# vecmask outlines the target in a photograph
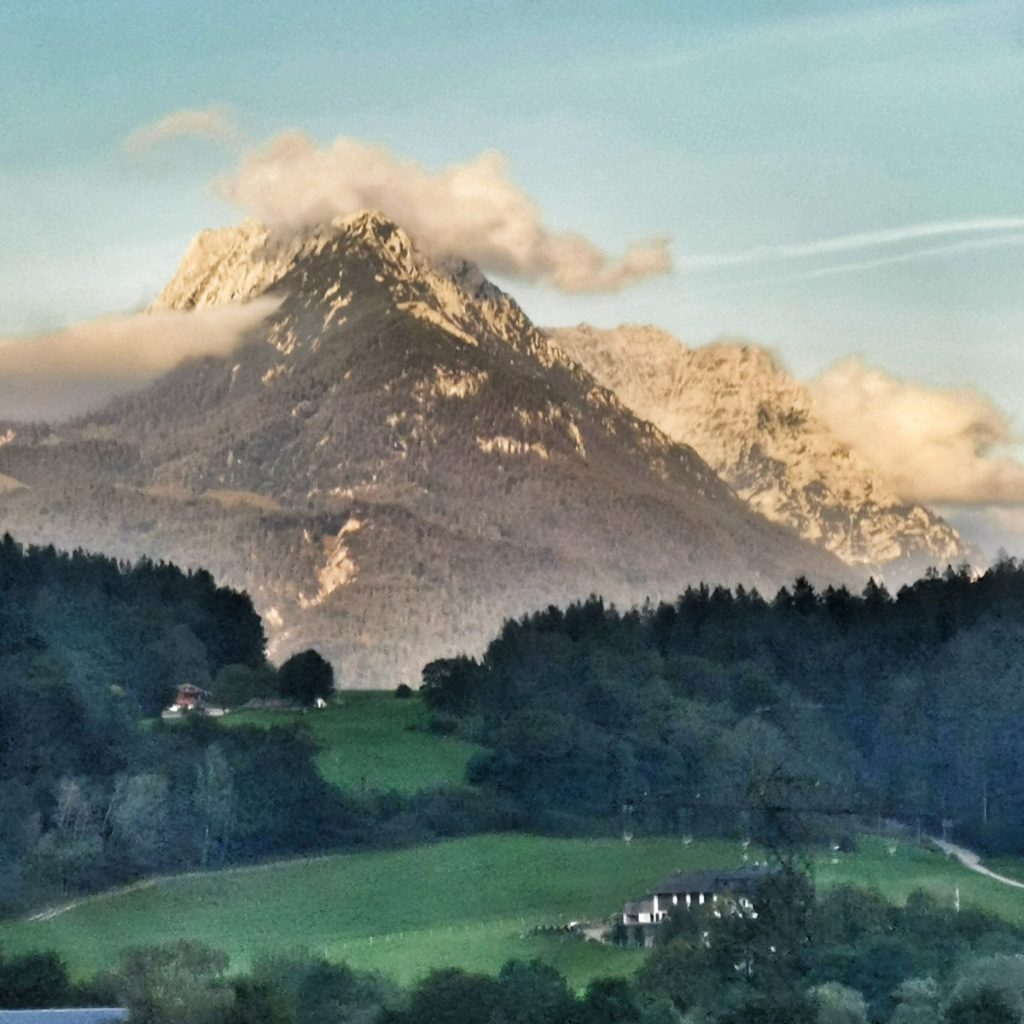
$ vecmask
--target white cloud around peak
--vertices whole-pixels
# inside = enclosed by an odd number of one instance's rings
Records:
[[[133,156],[140,156],[171,141],[186,138],[197,138],[215,141],[225,141],[234,138],[237,134],[230,112],[226,107],[214,105],[201,109],[183,109],[174,111],[155,121],[139,127],[122,140],[122,150]]]
[[[401,159],[384,148],[344,137],[323,148],[305,135],[295,132],[278,136],[260,150],[248,154],[237,172],[218,181],[216,188],[223,197],[252,216],[278,228],[296,229],[366,209],[377,209],[398,222],[427,252],[465,257],[491,272],[546,284],[565,292],[612,292],[671,270],[672,262],[667,239],[659,238],[630,245],[621,257],[612,257],[581,234],[555,231],[545,224],[537,206],[510,178],[505,157],[492,150],[470,161],[433,172],[412,161]]]
[[[808,383],[818,412],[835,436],[869,461],[902,497],[923,503],[980,505],[1001,502],[1024,502],[1024,465],[999,451],[1014,441],[1007,417],[986,397],[971,389],[941,389],[899,379],[883,371],[866,365],[859,357],[848,357]]]

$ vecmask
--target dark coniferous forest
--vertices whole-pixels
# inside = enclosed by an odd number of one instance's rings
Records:
[[[676,603],[622,612],[595,598],[565,609],[551,608],[507,625],[479,662],[465,657],[435,662],[425,668],[423,694],[443,727],[458,730],[491,748],[470,766],[472,781],[525,803],[536,825],[569,832],[586,822],[622,820],[630,830],[751,830],[767,807],[798,809],[826,835],[851,831],[883,818],[938,832],[945,825],[956,837],[991,852],[1021,852],[1024,838],[1024,565],[1005,559],[976,579],[967,567],[931,574],[893,595],[872,581],[860,595],[832,588],[819,593],[802,578],[767,601],[755,592],[704,587],[687,590]]]
[[[318,840],[306,830],[309,806],[324,790],[311,766],[312,750],[295,736],[219,733],[204,721],[178,730],[142,722],[170,704],[180,683],[207,684],[226,665],[260,666],[265,662],[263,628],[247,596],[215,585],[209,574],[143,561],[131,567],[85,553],[61,554],[50,548],[23,548],[6,535],[0,543],[0,902],[5,909],[185,864],[218,863],[244,845],[267,852]],[[260,786],[261,773],[292,772],[299,838],[288,833],[286,796]]]

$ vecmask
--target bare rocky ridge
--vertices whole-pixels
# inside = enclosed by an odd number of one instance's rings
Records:
[[[344,686],[385,687],[418,680],[421,666],[434,657],[481,649],[506,617],[598,592],[621,604],[672,596],[698,580],[755,585],[768,592],[803,572],[819,582],[856,580],[838,560],[761,517],[740,501],[697,454],[633,413],[533,326],[514,302],[466,263],[431,264],[416,252],[405,233],[378,214],[362,214],[292,238],[278,238],[253,223],[199,235],[156,305],[184,310],[274,293],[283,301],[231,356],[188,362],[139,393],[75,423],[15,435],[0,446],[0,505],[5,526],[24,540],[93,548],[131,559],[143,554],[209,569],[225,582],[248,589],[267,623],[275,655],[314,644],[333,657]]]
[[[653,327],[629,325],[606,331],[583,325],[549,332],[553,340],[639,415],[660,427],[672,439],[692,445],[737,493],[770,520],[791,527],[807,540],[822,546],[852,566],[861,566],[896,580],[919,574],[925,567],[961,561],[970,551],[953,528],[927,509],[901,500],[865,460],[836,440],[815,413],[808,390],[779,368],[768,351],[745,343],[717,343],[690,350],[672,335]]]

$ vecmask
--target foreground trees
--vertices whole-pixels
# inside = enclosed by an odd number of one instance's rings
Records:
[[[312,706],[318,699],[325,700],[334,692],[334,673],[332,667],[317,651],[310,649],[291,656],[281,666],[278,672],[278,683],[280,695],[285,699],[294,701],[305,706]]]

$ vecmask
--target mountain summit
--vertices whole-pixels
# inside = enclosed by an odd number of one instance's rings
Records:
[[[464,261],[433,262],[419,254],[404,231],[377,213],[364,213],[299,235],[279,236],[256,223],[200,234],[157,301],[158,308],[189,309],[274,295],[280,304],[228,357],[194,360],[90,417],[39,434],[11,437],[0,449],[0,472],[18,483],[0,493],[5,524],[24,539],[206,566],[225,582],[248,589],[269,627],[275,654],[315,644],[333,656],[344,685],[381,687],[417,681],[422,664],[435,657],[480,649],[507,617],[597,592],[621,604],[672,596],[699,580],[754,585],[768,591],[802,573],[822,582],[853,578],[837,559],[760,516],[735,496],[695,451],[638,416],[533,326],[515,302]]]
[[[953,528],[923,506],[902,501],[864,459],[836,440],[816,414],[808,390],[784,372],[765,349],[743,343],[717,343],[691,350],[669,333],[650,326],[625,325],[609,331],[582,325],[550,332],[553,340],[639,415],[660,427],[669,437],[692,446],[739,495],[770,520],[791,527],[805,539],[831,551],[848,564],[895,578],[917,575],[927,567],[963,560],[970,551]]]

